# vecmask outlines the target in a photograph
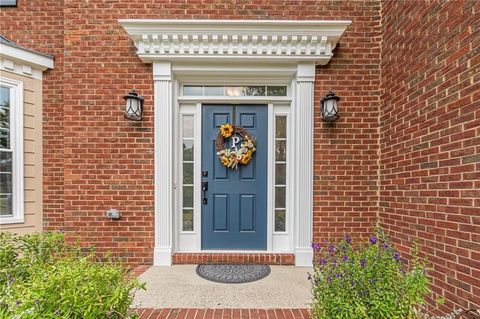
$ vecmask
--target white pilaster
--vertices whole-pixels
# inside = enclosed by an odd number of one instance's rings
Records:
[[[312,236],[313,214],[312,215],[313,205],[313,131],[314,121],[313,117],[314,97],[315,63],[312,62],[298,63],[297,72],[295,102],[294,112],[295,120],[295,189],[295,209],[296,213],[295,222],[296,227],[295,236],[295,260],[296,266],[312,266],[313,253],[311,248]]]
[[[170,62],[154,62],[153,67],[154,89],[154,144],[155,150],[154,154],[155,170],[155,234],[154,265],[159,266],[170,266],[172,263],[173,241],[173,170],[173,135],[172,75]]]

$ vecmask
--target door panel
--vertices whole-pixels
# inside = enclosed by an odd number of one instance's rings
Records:
[[[266,105],[204,105],[202,113],[202,172],[207,172],[208,176],[202,176],[202,182],[208,182],[208,189],[205,193],[206,202],[202,202],[202,249],[246,249],[265,250],[267,245],[267,145],[268,113]],[[240,165],[238,169],[230,169],[223,166],[216,155],[215,141],[218,134],[219,127],[226,122],[244,126],[257,141],[257,149],[251,162],[246,166]]]

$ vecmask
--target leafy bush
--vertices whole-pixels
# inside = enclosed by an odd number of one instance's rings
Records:
[[[6,233],[0,233],[0,319],[7,318],[69,318],[73,319],[106,318],[116,319],[123,318],[134,318],[128,312],[133,299],[134,290],[145,288],[137,279],[132,279],[125,268],[111,260],[104,262],[99,262],[93,253],[84,253],[76,246],[68,247],[63,234],[59,232],[28,235],[19,237]]]
[[[424,299],[429,293],[429,281],[427,277],[425,265],[418,256],[416,246],[413,250],[413,256],[410,267],[408,267],[383,231],[378,229],[375,235],[370,238],[367,244],[355,245],[349,235],[345,235],[343,240],[337,245],[331,244],[321,245],[317,243],[312,244],[315,252],[314,273],[312,278],[314,299],[313,308],[313,313],[318,319],[343,318],[353,319],[376,318],[400,319],[415,318],[417,308],[424,303]]]

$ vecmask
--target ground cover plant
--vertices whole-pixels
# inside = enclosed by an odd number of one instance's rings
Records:
[[[337,318],[354,319],[379,318],[399,319],[416,318],[419,309],[424,303],[425,297],[429,295],[429,280],[426,273],[426,267],[414,246],[412,250],[412,257],[408,265],[382,230],[377,228],[374,235],[370,237],[367,243],[354,243],[350,235],[346,234],[340,243],[314,243],[314,272],[311,277],[314,301],[312,308],[313,315],[319,319],[332,319]]]
[[[5,232],[0,232],[0,319],[13,318],[17,319],[44,318],[52,318],[91,319],[106,318],[117,319],[135,317],[128,312],[136,289],[143,289],[143,285],[129,274],[127,269],[113,260],[99,261],[93,251],[84,252],[77,246],[67,245],[63,234],[59,232],[41,233],[22,236],[15,236]]]

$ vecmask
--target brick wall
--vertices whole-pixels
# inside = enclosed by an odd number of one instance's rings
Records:
[[[63,157],[64,153],[63,136],[63,23],[63,0],[18,0],[18,7],[0,9],[0,33],[18,44],[41,52],[55,55],[55,69],[44,72],[43,93],[43,168],[44,225],[46,229],[55,229],[63,226],[63,209],[64,205],[63,196]]]
[[[382,6],[382,92],[380,145],[381,149],[380,220],[407,254],[407,247],[413,238],[417,238],[422,252],[426,253],[433,267],[432,273],[434,297],[443,296],[448,300],[440,308],[444,313],[459,307],[480,307],[480,100],[480,1],[453,1],[385,1]]]
[[[353,20],[336,48],[333,58],[328,65],[317,67],[315,93],[314,170],[314,240],[319,241],[339,237],[348,232],[355,236],[366,236],[375,223],[378,208],[378,116],[380,97],[380,38],[381,34],[380,3],[376,1],[365,2],[361,1],[351,1],[343,4],[332,2],[318,7],[319,19],[346,19]],[[319,101],[330,90],[335,91],[341,98],[339,109],[341,117],[337,122],[331,123],[322,122]]]

